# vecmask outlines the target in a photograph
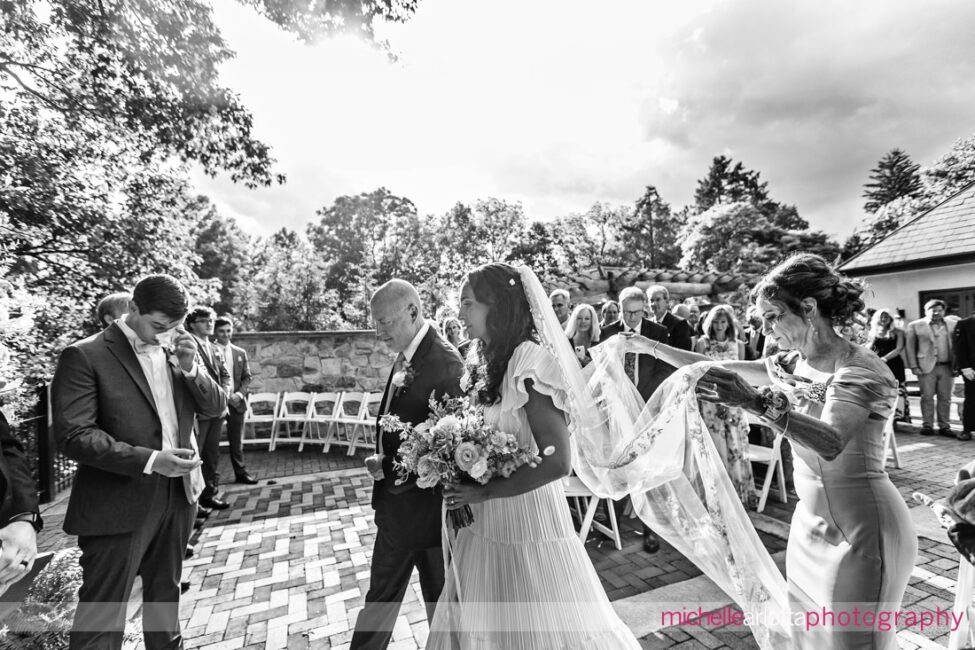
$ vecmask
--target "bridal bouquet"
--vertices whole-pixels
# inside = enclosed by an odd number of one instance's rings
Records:
[[[397,485],[403,484],[412,476],[416,476],[417,487],[429,488],[457,485],[468,478],[484,485],[497,476],[508,477],[524,463],[534,467],[542,459],[527,449],[519,447],[515,436],[495,429],[484,422],[482,409],[473,405],[468,397],[448,398],[441,402],[431,397],[430,403],[431,413],[426,421],[417,425],[402,422],[397,416],[386,415],[381,418],[380,424],[384,430],[398,431],[402,442],[399,448],[399,459],[393,463],[398,474]],[[454,530],[470,525],[473,521],[473,513],[468,505],[460,509],[448,511],[448,518]]]

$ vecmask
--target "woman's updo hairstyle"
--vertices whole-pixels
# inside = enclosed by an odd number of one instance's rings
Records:
[[[858,316],[865,306],[862,296],[866,288],[862,281],[849,278],[839,273],[823,258],[815,254],[801,253],[790,257],[771,270],[751,292],[750,297],[753,304],[759,299],[781,304],[797,315],[805,317],[800,300],[807,298],[815,298],[820,314],[831,321],[832,325],[839,326],[859,320]]]
[[[503,263],[493,263],[479,267],[468,274],[467,279],[476,300],[489,307],[486,323],[489,344],[478,338],[475,343],[475,353],[468,356],[467,371],[478,401],[484,404],[494,404],[501,400],[500,388],[510,359],[516,347],[524,341],[537,341],[537,334],[529,305],[518,269]]]

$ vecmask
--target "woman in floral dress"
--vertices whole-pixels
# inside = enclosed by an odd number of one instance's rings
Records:
[[[758,504],[751,464],[747,457],[749,424],[743,409],[716,403],[701,401],[700,408],[702,417],[741,501],[746,507],[753,508]],[[745,360],[744,345],[739,339],[738,326],[729,305],[717,305],[710,310],[703,324],[704,335],[699,337],[694,350],[712,360],[725,361]]]

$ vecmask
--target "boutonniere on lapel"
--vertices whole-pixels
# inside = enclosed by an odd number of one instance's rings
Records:
[[[391,379],[391,382],[395,389],[395,394],[397,395],[409,388],[416,375],[415,371],[409,362],[405,361],[402,368],[393,375]]]

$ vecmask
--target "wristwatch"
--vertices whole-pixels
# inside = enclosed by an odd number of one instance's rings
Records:
[[[43,526],[42,518],[38,512],[27,512],[25,513],[17,514],[10,518],[8,523],[17,522],[25,522],[30,524],[34,528],[35,532],[40,532]]]

